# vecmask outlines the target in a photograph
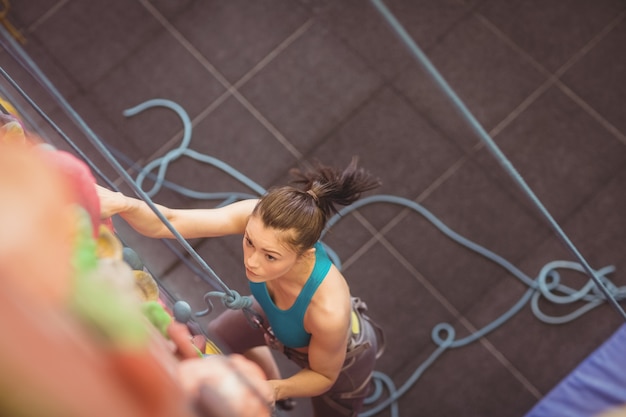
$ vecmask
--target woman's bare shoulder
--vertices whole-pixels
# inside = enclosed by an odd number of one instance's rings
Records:
[[[311,333],[314,333],[315,328],[324,328],[328,326],[344,326],[349,320],[351,309],[351,296],[349,286],[342,274],[335,266],[331,266],[330,270],[313,297],[305,319],[306,324],[311,327]]]

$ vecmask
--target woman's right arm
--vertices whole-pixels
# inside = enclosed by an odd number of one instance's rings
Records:
[[[248,219],[258,200],[244,200],[216,209],[171,209],[160,205],[156,205],[158,209],[182,236],[187,239],[194,238],[219,236],[243,233]],[[172,234],[159,218],[146,203],[138,199],[129,197],[121,193],[112,191],[97,185],[96,186],[101,208],[101,218],[108,218],[115,214],[119,214],[132,227],[138,232],[146,236],[156,238],[173,238]]]

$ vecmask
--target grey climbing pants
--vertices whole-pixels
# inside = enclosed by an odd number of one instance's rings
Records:
[[[337,380],[330,390],[322,395],[311,399],[315,416],[320,417],[356,417],[361,410],[364,400],[370,393],[371,386],[370,382],[376,359],[382,354],[384,347],[384,338],[382,330],[367,315],[367,306],[359,298],[352,298],[353,319],[358,321],[355,327],[359,331],[353,331],[352,336],[349,342],[345,361]],[[209,326],[209,333],[217,338],[231,353],[243,353],[249,349],[266,344],[265,332],[261,329],[251,329],[249,322],[241,311],[227,310],[211,322]],[[302,368],[307,368],[309,364],[307,355],[286,347],[283,352],[288,358]],[[259,305],[255,302],[253,307],[266,320]]]

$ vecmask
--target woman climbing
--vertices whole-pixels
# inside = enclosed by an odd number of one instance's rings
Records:
[[[379,182],[357,165],[356,157],[345,170],[338,170],[318,164],[308,171],[293,170],[294,182],[302,187],[285,186],[272,189],[259,199],[241,201],[216,209],[172,209],[156,206],[184,238],[212,237],[236,234],[243,234],[243,261],[250,288],[255,300],[253,308],[260,313],[268,328],[252,329],[242,311],[227,310],[209,324],[209,330],[234,353],[240,353],[259,364],[266,374],[274,396],[269,400],[280,405],[292,397],[312,397],[315,417],[357,416],[369,389],[369,382],[376,358],[382,350],[382,333],[365,314],[366,307],[359,299],[352,297],[346,281],[339,270],[332,264],[319,241],[327,220],[337,211],[336,205],[349,205],[358,199],[362,193],[378,186]],[[107,218],[117,213],[141,234],[156,238],[173,238],[172,234],[145,202],[99,187],[102,217]],[[268,345],[279,349],[303,369],[288,378],[281,377]]]

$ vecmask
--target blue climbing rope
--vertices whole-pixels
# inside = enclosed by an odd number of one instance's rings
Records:
[[[168,152],[162,157],[153,160],[140,170],[139,174],[136,179],[136,184],[141,188],[146,177],[151,171],[158,167],[158,174],[151,189],[145,193],[150,196],[153,196],[161,189],[169,163],[177,159],[182,156],[186,156],[203,163],[211,165],[228,173],[236,179],[257,193],[257,196],[252,196],[244,194],[230,193],[229,199],[253,198],[257,197],[265,193],[265,189],[256,183],[237,171],[227,164],[220,160],[211,156],[197,152],[189,148],[192,132],[192,127],[190,118],[181,106],[176,103],[169,100],[159,99],[153,99],[140,104],[132,108],[126,110],[122,113],[128,117],[138,114],[150,108],[159,106],[168,108],[172,110],[180,117],[184,127],[183,136],[181,143],[178,147]],[[216,197],[211,193],[205,195],[196,192],[192,193],[188,190],[184,190],[181,186],[174,187],[182,194],[191,197],[201,199],[212,199]]]

